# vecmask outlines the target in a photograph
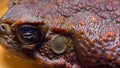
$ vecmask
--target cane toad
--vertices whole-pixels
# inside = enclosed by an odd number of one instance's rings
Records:
[[[9,10],[0,20],[0,44],[6,49],[12,53],[25,59],[31,60],[30,62],[32,61],[44,66],[52,68],[119,68],[120,66],[120,7],[120,1],[118,0],[11,0],[9,3]]]

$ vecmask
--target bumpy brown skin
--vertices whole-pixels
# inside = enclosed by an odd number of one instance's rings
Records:
[[[30,1],[24,0],[20,1],[16,0],[15,2],[14,0],[10,2],[10,8],[9,10],[2,19],[2,22],[11,24],[13,30],[18,28],[16,27],[18,26],[25,23],[29,24],[30,23],[35,24],[39,22],[41,23],[41,18],[47,22],[42,21],[43,23],[47,24],[49,28],[50,29],[47,30],[57,34],[67,35],[66,34],[70,35],[70,36],[73,41],[73,45],[74,49],[70,54],[66,54],[58,55],[51,53],[49,46],[50,41],[44,42],[44,44],[40,45],[41,47],[36,49],[30,50],[25,49],[21,47],[22,45],[18,40],[8,36],[7,39],[3,38],[3,40],[8,40],[6,41],[1,41],[1,44],[4,44],[4,47],[13,52],[17,54],[21,55],[26,58],[31,59],[38,63],[38,64],[46,66],[56,68],[54,67],[67,68],[115,68],[119,68],[120,66],[120,7],[120,0],[28,0]],[[55,56],[51,58],[48,55]],[[33,19],[35,18],[39,19],[37,20]]]

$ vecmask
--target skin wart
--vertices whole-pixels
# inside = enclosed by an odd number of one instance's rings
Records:
[[[15,0],[17,1],[11,0],[9,4],[9,11],[1,18],[0,23],[0,43],[4,48],[18,56],[22,57],[37,63],[44,66],[52,68],[116,68],[120,67],[120,10],[119,5],[120,7],[120,1],[118,0]],[[27,44],[22,40],[19,32],[19,28],[22,28],[36,28],[40,30],[40,41],[36,43],[32,44]],[[57,45],[61,44],[59,48],[56,49],[62,48],[66,50],[58,52],[57,52],[50,46],[53,45]],[[53,40],[58,40],[54,42]],[[60,41],[63,40],[65,41]],[[63,43],[58,43],[61,42]]]

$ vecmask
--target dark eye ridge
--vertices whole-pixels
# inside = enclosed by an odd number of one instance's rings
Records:
[[[37,44],[41,42],[42,40],[42,34],[39,28],[35,26],[31,25],[24,25],[20,26],[17,30],[17,35],[19,40],[24,44],[30,44],[28,45],[33,44]]]

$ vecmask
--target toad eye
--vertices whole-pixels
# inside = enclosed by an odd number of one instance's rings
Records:
[[[17,36],[20,41],[24,44],[28,44],[29,45],[33,44],[37,44],[41,42],[42,40],[42,34],[39,28],[36,27],[31,25],[24,25],[20,26],[17,30]]]

